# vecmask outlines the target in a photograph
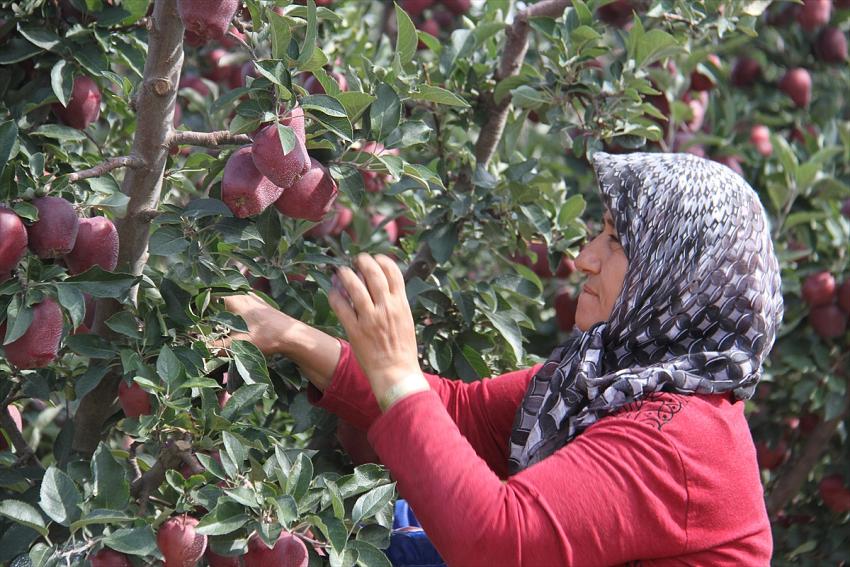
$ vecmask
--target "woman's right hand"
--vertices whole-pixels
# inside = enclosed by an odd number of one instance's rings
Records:
[[[249,333],[232,332],[215,345],[228,348],[232,340],[242,340],[251,342],[266,356],[284,353],[286,333],[294,326],[304,324],[274,308],[255,294],[251,294],[227,296],[223,299],[226,310],[241,317],[246,322]]]

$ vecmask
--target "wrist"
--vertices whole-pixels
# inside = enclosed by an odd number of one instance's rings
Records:
[[[417,371],[401,376],[397,376],[387,386],[376,393],[376,399],[382,412],[388,411],[394,404],[411,395],[424,391],[430,390],[430,384],[419,369]]]

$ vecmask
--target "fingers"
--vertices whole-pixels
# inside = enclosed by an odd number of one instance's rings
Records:
[[[385,255],[381,254],[375,256],[375,260],[379,265],[385,274],[390,292],[394,294],[405,294],[406,288],[403,275],[397,265],[392,259]]]
[[[362,253],[355,258],[355,265],[359,271],[363,276],[373,304],[377,304],[386,303],[386,297],[390,293],[387,277],[382,268],[374,258],[368,254]]]
[[[356,313],[363,314],[373,307],[373,302],[369,292],[363,281],[357,276],[353,270],[347,267],[342,267],[337,270],[337,275],[342,285],[348,293],[353,307]]]
[[[329,304],[332,309],[345,330],[347,334],[351,334],[357,322],[357,315],[348,299],[344,298],[340,290],[333,288],[328,295]]]

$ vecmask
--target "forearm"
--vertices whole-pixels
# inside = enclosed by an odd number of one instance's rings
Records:
[[[339,342],[336,338],[310,326],[290,318],[289,322],[281,330],[277,349],[278,353],[294,361],[301,369],[305,375],[320,391],[324,391],[330,384],[340,358],[341,350]]]

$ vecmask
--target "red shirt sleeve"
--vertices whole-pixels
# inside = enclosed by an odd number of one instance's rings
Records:
[[[638,559],[684,554],[687,546],[687,485],[680,456],[674,446],[651,425],[612,416],[592,426],[574,441],[546,459],[503,482],[475,452],[456,426],[437,392],[419,392],[400,401],[375,421],[369,431],[369,440],[398,483],[399,491],[406,495],[421,524],[448,565],[476,566],[511,565],[615,565]]]
[[[470,383],[447,379],[432,374],[425,374],[433,392],[437,394],[450,418],[475,451],[500,478],[507,478],[508,441],[515,414],[525,392],[527,385],[541,365]],[[381,414],[368,381],[350,346],[346,341],[340,340],[341,348],[340,358],[329,387],[322,393],[311,384],[307,387],[310,402],[331,412],[360,429],[366,431]]]

